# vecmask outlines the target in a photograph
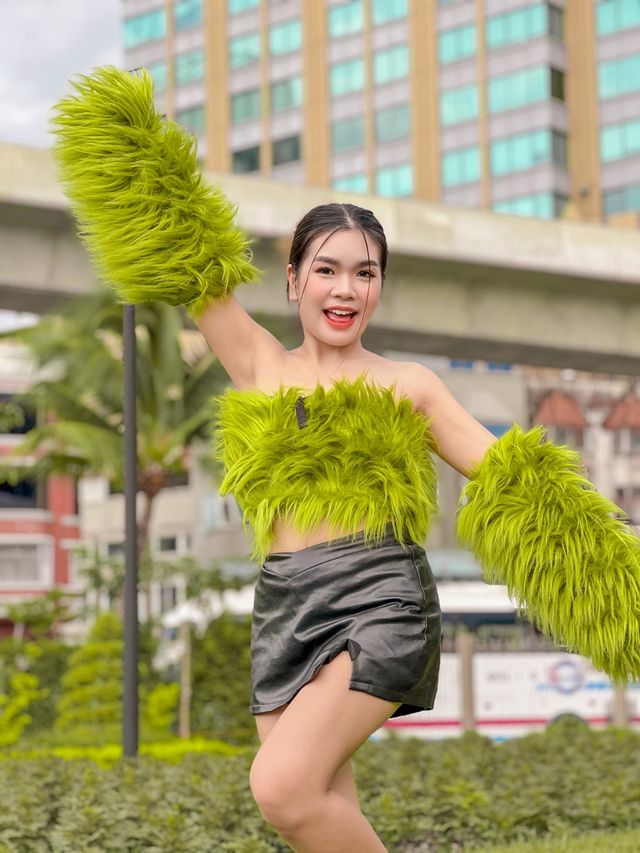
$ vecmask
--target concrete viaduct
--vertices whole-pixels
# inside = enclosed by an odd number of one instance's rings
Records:
[[[241,286],[235,294],[249,312],[269,318],[271,329],[296,330],[295,306],[286,304],[286,267],[291,238],[297,222],[312,206],[330,201],[350,201],[373,210],[385,229],[390,251],[383,299],[362,341],[376,352],[384,349],[504,362],[574,368],[588,371],[640,375],[640,231],[566,220],[538,220],[449,207],[412,199],[394,199],[339,192],[325,188],[292,186],[248,175],[208,174],[207,179],[218,185],[238,207],[237,222],[253,240],[254,263],[265,272],[261,284]],[[54,164],[49,150],[0,143],[0,308],[45,313],[58,303],[100,286],[81,245],[65,198],[56,182]]]

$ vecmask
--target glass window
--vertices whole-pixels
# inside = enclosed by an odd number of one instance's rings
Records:
[[[359,116],[336,122],[332,126],[331,131],[332,153],[338,153],[351,149],[363,147],[365,128],[363,116]]]
[[[461,59],[465,57],[472,56],[476,53],[476,28],[474,24],[447,30],[440,33],[438,38],[439,48],[439,60],[443,64]]]
[[[640,210],[640,184],[636,184],[603,193],[603,201],[605,213],[609,215],[629,210]]]
[[[450,187],[479,180],[481,171],[480,152],[477,146],[476,146],[445,153],[442,158],[442,178],[443,186]]]
[[[176,29],[179,30],[202,23],[202,0],[179,0],[175,3],[174,10],[174,17]]]
[[[296,107],[299,107],[302,103],[302,78],[297,76],[280,81],[271,84],[271,108],[272,112],[279,112]]]
[[[599,96],[604,99],[640,90],[640,54],[635,54],[623,58],[600,63],[598,71],[599,75]]]
[[[142,43],[160,38],[164,38],[166,34],[166,19],[164,10],[156,10],[130,18],[123,20],[123,39],[125,49],[130,49]]]
[[[478,115],[478,88],[476,83],[468,86],[442,91],[440,97],[440,117],[442,125],[450,125],[475,119]]]
[[[492,206],[494,211],[532,217],[549,219],[561,216],[563,208],[568,201],[567,197],[551,193],[538,193],[514,198],[499,202],[494,202]]]
[[[245,34],[230,39],[229,44],[229,59],[230,67],[234,68],[244,66],[250,64],[259,60],[260,54],[260,35],[257,31],[253,33]]]
[[[260,104],[260,91],[256,89],[241,92],[232,96],[230,101],[231,109],[231,122],[234,123],[259,117],[261,113]]]
[[[233,172],[240,173],[256,171],[260,168],[260,146],[254,146],[249,148],[236,151],[233,152],[233,164],[232,168]]]
[[[351,191],[364,193],[368,190],[367,178],[365,174],[357,174],[333,179],[333,187],[338,190]]]
[[[546,3],[536,3],[505,13],[492,16],[487,19],[486,40],[488,48],[499,48],[507,45],[527,41],[548,34],[560,39],[563,39],[563,13],[561,9],[551,6]]]
[[[401,45],[374,53],[374,82],[377,84],[383,84],[390,81],[406,77],[409,72],[409,50],[407,45]]]
[[[335,38],[363,30],[363,19],[362,0],[353,0],[353,2],[344,3],[338,6],[331,7],[329,10],[329,31],[330,37]]]
[[[408,0],[373,0],[372,13],[372,21],[374,25],[382,24],[395,19],[407,17],[408,11]]]
[[[163,61],[160,62],[152,63],[146,66],[146,70],[150,73],[153,80],[154,92],[157,93],[161,92],[166,89],[167,79],[167,63]]]
[[[204,52],[201,48],[188,52],[176,55],[175,67],[176,81],[178,85],[183,85],[192,82],[202,80],[205,72],[204,57]]]
[[[489,79],[488,92],[489,109],[491,113],[501,112],[546,99],[551,93],[551,82],[554,76],[551,72],[556,71],[545,66],[539,66]],[[564,92],[563,79],[563,74],[561,80],[556,76],[563,72],[557,72],[555,76],[556,82],[556,91]]]
[[[559,41],[564,42],[564,10],[553,5],[549,5],[548,9],[549,21],[548,33]]]
[[[228,10],[229,14],[235,14],[259,7],[259,0],[228,0]]]
[[[598,35],[608,35],[626,29],[640,26],[640,0],[601,0],[596,7],[596,27]]]
[[[269,34],[269,39],[270,53],[273,55],[279,55],[301,50],[302,38],[302,29],[300,19],[296,18],[271,26]]]
[[[353,91],[362,90],[364,87],[364,61],[360,58],[350,60],[332,65],[330,69],[330,92],[332,96],[339,96]]]
[[[301,151],[300,136],[297,135],[279,140],[275,140],[272,144],[272,159],[273,165],[278,165],[290,162],[299,161],[301,158]]]
[[[377,169],[376,178],[376,191],[379,195],[388,196],[411,196],[413,189],[413,173],[411,164],[410,163]]]
[[[552,97],[556,98],[563,101],[565,100],[565,77],[564,72],[554,68],[550,68],[550,73],[551,93]]]
[[[182,110],[176,112],[176,121],[189,131],[196,133],[202,133],[205,129],[205,110],[203,105],[197,106]]]
[[[491,171],[493,175],[502,175],[531,168],[540,163],[553,161],[564,167],[567,163],[567,153],[566,136],[560,132],[541,129],[536,131],[511,136],[493,142],[490,147],[490,153]]]
[[[640,118],[625,122],[602,127],[600,131],[600,144],[601,158],[605,163],[640,153]]]
[[[377,111],[375,115],[375,138],[376,142],[383,142],[408,137],[410,133],[410,108],[408,104],[403,104]]]

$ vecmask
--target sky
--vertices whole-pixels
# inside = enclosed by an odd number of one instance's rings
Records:
[[[78,73],[86,73],[96,66],[110,64],[122,67],[123,59],[120,31],[121,0],[0,0],[0,141],[50,148],[48,124],[53,104],[71,90],[68,80]],[[34,322],[35,316],[0,310],[0,330]]]
[[[51,146],[47,128],[52,105],[70,90],[68,80],[77,73],[87,73],[95,66],[107,64],[123,65],[120,30],[121,0],[0,0],[0,142],[11,142],[42,147]]]

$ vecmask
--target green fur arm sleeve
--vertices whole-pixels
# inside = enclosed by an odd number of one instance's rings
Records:
[[[143,69],[138,76],[107,65],[90,76],[80,75],[72,84],[77,94],[63,99],[54,107],[53,129],[56,139],[53,149],[61,181],[80,226],[80,233],[101,278],[114,288],[123,302],[134,303],[157,300],[174,305],[185,304],[192,317],[199,316],[211,301],[229,294],[241,282],[258,281],[261,271],[252,265],[250,243],[233,221],[236,210],[219,189],[204,184],[197,165],[196,140],[173,122],[164,120],[155,110],[151,75]]]
[[[489,448],[461,492],[455,527],[459,542],[474,553],[489,583],[502,583],[533,624],[564,646],[591,659],[595,666],[616,681],[640,680],[640,539],[619,517],[627,517],[618,506],[600,494],[584,475],[581,457],[575,450],[543,440],[544,428],[538,425],[525,433],[516,423]]]

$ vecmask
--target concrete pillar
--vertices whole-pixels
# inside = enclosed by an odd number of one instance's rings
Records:
[[[461,726],[463,730],[475,730],[475,703],[473,675],[473,660],[475,640],[474,633],[467,631],[462,631],[456,635],[456,651],[459,657],[460,673],[461,719]]]

